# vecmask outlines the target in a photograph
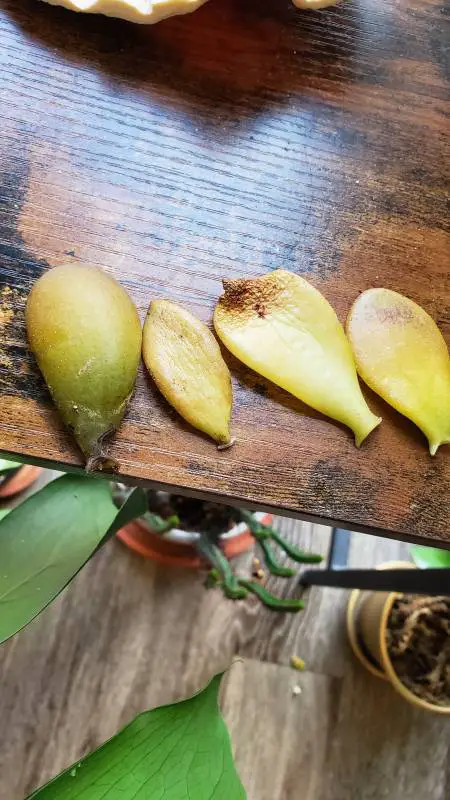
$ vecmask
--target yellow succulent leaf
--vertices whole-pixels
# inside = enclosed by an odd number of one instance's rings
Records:
[[[369,386],[398,411],[410,419],[423,431],[429,442],[430,453],[434,455],[441,444],[450,443],[450,357],[445,341],[433,319],[418,304],[391,289],[375,288],[363,292],[353,304],[347,323],[347,331],[353,350],[359,374]]]
[[[332,6],[338,4],[341,0],[293,0],[293,4],[298,8],[304,10],[315,10]]]
[[[141,324],[136,307],[124,289],[111,277],[101,270],[86,264],[71,263],[54,267],[42,275],[34,285],[27,300],[26,319],[28,341],[58,409],[66,425],[72,432],[87,461],[87,470],[108,468],[113,466],[104,449],[104,439],[119,426],[134,389],[141,352]]]
[[[222,357],[219,345],[213,335],[204,323],[178,304],[169,300],[156,300],[151,303],[143,329],[143,359],[162,394],[178,413],[192,425],[210,436],[221,445],[230,445],[230,422],[232,406],[232,390],[230,373]]]
[[[284,270],[277,270],[258,278],[224,281],[225,294],[219,299],[214,316],[214,323],[217,334],[229,350],[248,366],[322,413],[343,423],[352,429],[358,446],[381,421],[369,410],[361,391],[350,346],[343,329],[333,309],[321,293],[301,277]]]

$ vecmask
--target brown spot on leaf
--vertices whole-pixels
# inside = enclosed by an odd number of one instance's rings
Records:
[[[399,305],[395,306],[376,308],[376,317],[380,324],[387,324],[391,325],[394,324],[401,325],[407,322],[415,321],[415,316],[411,307],[404,305]]]
[[[261,318],[268,316],[273,309],[279,304],[279,298],[291,276],[283,270],[276,270],[268,274],[256,278],[227,280],[223,281],[225,292],[220,299],[218,304],[221,309],[230,313],[248,316],[256,315]]]

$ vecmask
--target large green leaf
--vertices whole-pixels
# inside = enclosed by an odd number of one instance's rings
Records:
[[[74,765],[44,787],[32,794],[30,798],[42,800],[128,800],[245,800],[246,794],[234,767],[229,736],[218,706],[218,694],[221,678],[220,674],[200,693],[187,700],[143,713],[117,735],[93,753]]]
[[[416,565],[420,568],[450,568],[450,550],[441,550],[433,547],[413,546],[411,550],[411,554]]]
[[[145,512],[147,508],[145,493],[139,488],[133,492],[118,513],[113,503],[108,481],[81,475],[65,475],[46,486],[14,509],[0,521],[0,643],[12,636],[35,617],[69,582],[101,544],[127,522]]]
[[[12,461],[2,458],[0,458],[0,473],[16,469],[23,465],[18,462]]]

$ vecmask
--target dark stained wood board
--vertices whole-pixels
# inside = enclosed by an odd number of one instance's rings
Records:
[[[146,28],[95,17],[87,18],[27,0],[4,0],[0,16],[0,450],[63,465],[79,465],[79,455],[61,426],[26,348],[23,312],[28,289],[44,269],[65,261],[81,260],[100,265],[120,280],[133,297],[143,318],[151,297],[171,296],[209,322],[224,277],[258,275],[280,265],[306,277],[331,300],[342,321],[359,291],[379,284],[409,295],[431,313],[450,342],[449,277],[450,243],[446,227],[449,150],[445,114],[448,104],[445,20],[440,2],[362,0],[319,13],[299,13],[285,0],[212,0],[197,13]],[[142,370],[130,410],[111,449],[127,482],[151,481],[307,518],[336,521],[343,527],[450,544],[450,471],[448,446],[431,459],[420,432],[367,390],[370,407],[385,420],[358,452],[348,432],[294,400],[228,357],[235,388],[234,431],[238,444],[224,453],[183,424],[161,399]]]

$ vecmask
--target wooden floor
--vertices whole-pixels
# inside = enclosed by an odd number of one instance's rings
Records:
[[[261,608],[252,597],[239,605],[222,598],[218,590],[206,592],[197,573],[166,568],[144,561],[113,540],[92,560],[60,598],[23,632],[0,649],[0,800],[22,800],[30,791],[104,740],[140,711],[195,691],[238,654],[244,658],[232,666],[223,693],[223,708],[231,730],[238,768],[251,800],[447,800],[450,796],[450,722],[411,709],[387,684],[367,674],[354,659],[346,642],[343,612],[347,593],[331,589],[311,591],[305,612],[293,616],[275,614]],[[351,564],[363,567],[406,555],[407,545],[357,534],[352,536]],[[277,525],[302,546],[327,553],[330,533],[327,528],[281,519]],[[288,666],[291,654],[299,654],[307,664],[306,672],[297,673]],[[301,694],[292,694],[295,685],[301,686]]]

